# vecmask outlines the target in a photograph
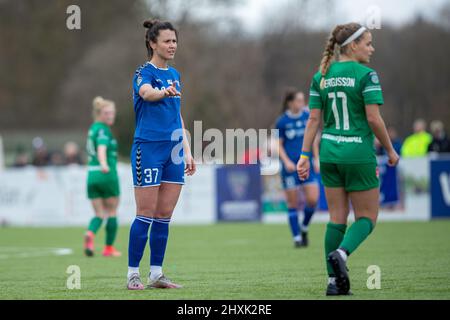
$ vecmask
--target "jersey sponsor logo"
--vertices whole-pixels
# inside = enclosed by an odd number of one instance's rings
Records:
[[[288,130],[285,132],[286,138],[290,140],[295,138],[296,137],[302,137],[304,134],[305,129],[290,129],[292,130]]]
[[[137,77],[137,81],[136,82],[138,86],[142,83],[143,80],[141,75],[140,75]]]
[[[359,136],[338,136],[330,134],[326,134],[326,133],[322,135],[322,139],[329,140],[339,143],[357,143],[359,144],[363,143],[362,138]]]
[[[171,86],[174,82],[176,86],[180,87],[180,82],[177,80],[172,80],[168,79],[167,81],[170,86]]]
[[[335,78],[332,78],[325,80],[325,88],[334,87],[355,87],[356,80],[354,79],[356,78],[344,77],[339,77]]]

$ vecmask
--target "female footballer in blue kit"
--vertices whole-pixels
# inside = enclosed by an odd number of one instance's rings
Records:
[[[279,131],[280,144],[279,148],[280,152],[280,158],[283,164],[281,173],[282,183],[285,193],[288,206],[288,213],[289,223],[294,241],[295,247],[299,248],[308,246],[308,227],[315,210],[318,201],[319,193],[318,183],[316,178],[313,174],[306,181],[300,181],[296,169],[296,164],[300,158],[303,141],[304,132],[309,115],[309,111],[305,104],[304,92],[292,89],[286,92],[283,104],[283,113],[277,120],[276,127]],[[303,187],[306,202],[304,210],[304,218],[300,227],[298,216],[298,208],[299,204],[298,193],[299,186]],[[316,143],[314,146],[314,166],[318,171],[318,147]]]
[[[164,276],[162,268],[168,237],[170,221],[184,182],[184,173],[190,176],[195,173],[196,168],[184,130],[184,123],[180,112],[181,90],[180,76],[177,70],[169,66],[168,62],[174,59],[177,48],[178,33],[171,23],[154,20],[143,22],[146,29],[145,42],[150,60],[138,68],[133,79],[133,96],[136,126],[131,156],[137,215],[131,227],[129,242],[129,265],[127,279],[127,286],[129,290],[143,290],[144,286],[140,277],[139,266],[149,237],[150,253],[150,272],[148,278],[148,288],[178,288],[182,287]]]

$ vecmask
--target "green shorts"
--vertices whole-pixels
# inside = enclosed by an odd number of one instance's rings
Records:
[[[378,172],[376,163],[352,164],[347,164],[325,163],[321,162],[320,169],[322,181],[325,187],[336,188],[344,188],[347,192],[364,191],[380,187],[379,184]]]
[[[113,197],[118,197],[120,194],[119,180],[117,174],[113,173],[104,174],[100,172],[89,172],[87,182],[87,194],[89,199],[96,199],[100,198],[105,199]]]

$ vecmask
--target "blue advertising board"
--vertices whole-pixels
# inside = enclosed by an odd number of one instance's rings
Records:
[[[430,181],[431,189],[430,187],[431,199],[431,214],[432,218],[450,217],[450,158],[445,159],[431,160],[430,165]]]
[[[389,166],[387,161],[387,157],[379,157],[378,166],[379,171],[380,187],[380,206],[393,205],[398,204],[400,200],[400,196],[399,185],[400,187],[398,172],[398,166],[393,167]]]
[[[228,165],[217,168],[216,179],[217,204],[216,208],[218,221],[260,221],[262,217],[262,205],[261,198],[262,190],[261,171],[259,165]]]

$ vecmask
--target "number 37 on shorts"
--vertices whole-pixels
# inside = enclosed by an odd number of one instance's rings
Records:
[[[164,141],[153,141],[155,142],[135,143],[133,145],[131,155],[131,161],[134,186],[137,187],[149,187],[158,186],[162,183],[184,184],[184,169],[183,152],[182,147],[179,153],[174,155],[174,151],[179,143],[180,142]]]

